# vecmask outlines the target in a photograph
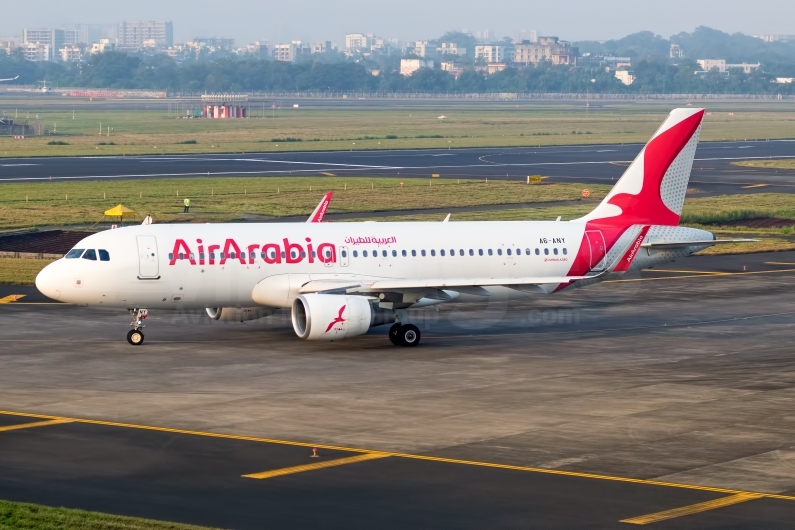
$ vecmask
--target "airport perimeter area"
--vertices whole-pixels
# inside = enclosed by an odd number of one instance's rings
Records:
[[[652,523],[662,528],[789,528],[795,515],[793,382],[791,289],[795,284],[795,253],[766,253],[745,256],[688,258],[661,270],[544,299],[477,306],[448,306],[416,313],[426,337],[421,349],[394,348],[379,328],[345,343],[309,343],[296,339],[284,314],[245,324],[216,323],[199,314],[154,312],[147,322],[147,345],[134,350],[122,339],[129,323],[123,313],[47,303],[30,288],[3,286],[0,391],[0,498],[221,527],[321,526],[330,528],[489,527],[600,528]],[[11,293],[28,293],[9,303]]]

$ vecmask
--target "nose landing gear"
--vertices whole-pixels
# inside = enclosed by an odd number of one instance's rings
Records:
[[[130,325],[134,328],[127,333],[127,341],[132,345],[139,345],[143,343],[144,339],[144,335],[141,330],[144,326],[143,321],[148,315],[148,310],[146,309],[135,308],[128,310],[134,319]]]

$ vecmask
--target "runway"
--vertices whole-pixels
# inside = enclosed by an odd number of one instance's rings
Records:
[[[795,517],[795,360],[792,356],[795,314],[789,294],[795,284],[795,252],[687,258],[657,271],[539,299],[423,310],[412,315],[424,333],[418,349],[394,348],[378,327],[363,337],[332,344],[296,340],[285,313],[244,324],[210,322],[199,313],[154,313],[147,320],[147,342],[138,349],[123,340],[129,320],[124,312],[46,303],[34,297],[0,305],[0,467],[0,497],[223,527],[250,528],[272,527],[605,528],[652,522],[663,528],[788,528]],[[4,286],[0,298],[8,295],[19,287]]]
[[[410,150],[388,151],[341,151],[227,154],[90,157],[10,158],[0,160],[0,182],[23,182],[81,180],[171,178],[206,176],[249,176],[256,177],[301,175],[382,176],[429,178],[436,173],[442,178],[500,179],[523,180],[529,175],[544,175],[555,181],[611,184],[617,179],[642,148],[640,144],[614,145]],[[777,192],[795,191],[794,172],[732,166],[731,162],[739,160],[795,157],[795,141],[789,140],[742,142],[703,142],[699,144],[690,184],[707,194]]]

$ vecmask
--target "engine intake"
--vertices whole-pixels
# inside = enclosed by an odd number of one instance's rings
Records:
[[[310,340],[337,340],[364,334],[373,326],[391,323],[395,321],[395,311],[374,307],[367,298],[362,296],[334,295],[312,293],[300,296],[294,300],[292,307],[292,322],[294,330],[299,338]]]

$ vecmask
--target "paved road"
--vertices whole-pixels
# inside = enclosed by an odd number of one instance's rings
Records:
[[[625,145],[567,146],[510,148],[479,148],[447,150],[353,151],[183,155],[160,155],[127,157],[13,158],[0,160],[0,182],[29,182],[55,180],[141,179],[206,176],[280,176],[297,175],[391,176],[428,178],[437,173],[443,178],[503,179],[524,180],[527,175],[545,175],[556,181],[610,183],[615,181],[643,146],[637,144]],[[702,142],[698,149],[690,184],[707,193],[745,193],[795,190],[795,172],[743,168],[730,165],[734,160],[795,157],[795,140],[741,142]]]
[[[147,321],[147,343],[135,349],[123,340],[129,320],[124,312],[55,304],[12,302],[0,306],[0,400],[3,409],[47,417],[0,415],[0,498],[237,528],[281,527],[596,528],[621,527],[620,520],[688,506],[660,528],[787,528],[795,518],[795,422],[791,406],[795,388],[791,288],[795,288],[795,252],[689,258],[643,276],[509,304],[449,305],[416,312],[424,343],[412,351],[391,346],[379,328],[364,336],[329,344],[296,340],[286,313],[244,324],[210,322],[198,313],[154,312]],[[368,458],[324,468],[294,468],[362,455]],[[67,421],[11,430],[5,427],[52,420]],[[281,474],[258,480],[241,476],[276,470]],[[320,459],[310,458],[313,444],[320,444]],[[12,286],[0,291],[0,298],[21,290]]]

